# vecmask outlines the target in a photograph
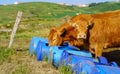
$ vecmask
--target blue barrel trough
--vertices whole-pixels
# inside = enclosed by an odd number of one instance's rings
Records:
[[[69,54],[73,54],[81,56],[92,57],[92,54],[90,52],[81,50],[80,52],[76,47],[70,46],[66,44],[64,44],[60,46],[48,46],[48,42],[43,42],[41,39],[38,43],[38,45],[36,49],[36,57],[38,61],[42,61],[44,58],[48,58],[48,62],[51,62],[52,61],[54,66],[58,67],[59,66],[59,62],[63,53],[64,53],[64,50],[68,52]]]
[[[68,43],[64,43],[63,45],[59,46],[48,46],[48,39],[45,38],[33,37],[30,42],[30,46],[29,49],[31,56],[34,52],[36,55],[36,57],[38,61],[41,61],[45,59],[46,58],[47,58],[49,63],[50,63],[56,67],[60,67],[58,66],[63,65],[71,67],[72,70],[74,74],[120,74],[120,69],[116,62],[111,62],[109,63],[105,57],[102,57],[94,58],[90,52],[83,50],[77,50],[79,49],[73,46],[68,45]]]
[[[30,42],[29,49],[30,56],[31,55],[36,54],[36,49],[40,40],[44,42],[48,42],[49,41],[45,38],[35,37],[33,37]]]

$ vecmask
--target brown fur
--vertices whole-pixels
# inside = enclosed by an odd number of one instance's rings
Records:
[[[97,56],[95,57],[100,56],[102,56],[102,52],[103,48],[118,47],[120,46],[120,29],[119,31],[120,27],[120,18],[118,14],[117,15],[115,11],[115,14],[111,12],[111,13],[109,12],[108,14],[106,13],[102,15],[102,14],[99,15],[97,14],[96,13],[94,17],[94,14],[90,15],[85,14],[88,16],[82,17],[84,16],[79,16],[79,18],[81,17],[83,18],[78,20],[81,21],[79,24],[75,24],[79,27],[78,30],[79,32],[77,37],[78,39],[80,38],[81,40],[81,36],[80,35],[82,34],[86,34],[87,36],[86,40],[87,40],[84,44],[86,49],[86,47],[89,47],[89,50]],[[85,24],[85,22],[86,22],[90,23],[89,22],[93,24],[91,28],[87,29],[85,28],[89,25]],[[88,19],[85,21],[82,20],[88,18],[88,17],[90,18],[91,16],[91,19]],[[97,17],[96,15],[97,15],[99,16]],[[83,39],[85,39],[84,37]]]
[[[93,20],[94,24],[93,28],[89,31],[89,44],[90,48],[88,49],[94,49],[96,57],[97,56],[101,56],[102,54],[102,50],[103,48],[118,47],[120,46],[120,29],[119,31],[120,27],[120,23],[119,20],[120,22],[120,17],[115,17],[117,18],[112,18],[104,19],[100,20],[102,19],[95,19]]]

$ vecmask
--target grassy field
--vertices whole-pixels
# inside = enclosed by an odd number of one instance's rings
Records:
[[[47,38],[51,26],[59,26],[65,22],[73,16],[74,16],[79,13],[80,14],[85,13],[89,14],[106,12],[107,11],[111,11],[115,10],[120,9],[120,3],[116,3],[112,2],[108,3],[109,2],[92,5],[89,7],[85,7],[81,8],[74,6],[67,6],[51,3],[36,2],[31,3],[23,3],[16,5],[10,5],[4,6],[0,5],[0,29],[12,29],[15,22],[16,16],[18,11],[22,11],[23,13],[17,32],[15,36],[13,44],[11,49],[7,48],[8,46],[9,41],[11,32],[8,33],[4,32],[0,32],[0,72],[3,74],[60,74],[59,72],[60,70],[61,73],[61,71],[65,74],[64,71],[64,70],[69,71],[66,73],[70,73],[72,72],[65,67],[59,68],[59,70],[57,70],[50,65],[46,62],[45,61],[41,62],[36,61],[36,60],[35,56],[31,57],[28,52],[30,39],[34,36]],[[119,58],[115,56],[105,55],[106,57],[112,57],[108,58],[110,62],[112,58],[113,60],[112,61],[116,61],[120,62]],[[110,53],[108,54],[118,55],[118,53]],[[103,53],[106,54],[108,53]],[[39,71],[40,70],[42,71]]]

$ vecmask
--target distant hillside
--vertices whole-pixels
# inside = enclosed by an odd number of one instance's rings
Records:
[[[115,2],[105,2],[103,3],[99,3],[95,4],[97,3],[92,3],[89,7],[81,9],[86,11],[84,11],[84,13],[88,13],[86,12],[88,11],[92,13],[96,13],[109,11],[118,10],[119,9],[120,11],[120,1],[119,3]]]
[[[23,11],[23,20],[27,21],[28,22],[31,20],[35,20],[50,19],[48,20],[52,19],[59,18],[69,15],[71,16],[76,14],[74,13],[79,12],[76,10],[80,8],[73,6],[64,6],[52,3],[47,3],[39,2],[37,3],[23,3],[16,5],[10,5],[4,6],[0,6],[0,23],[5,23],[3,24],[9,23],[11,23],[7,21],[11,21],[15,20],[15,18],[18,10],[19,11]]]
[[[86,13],[90,14],[94,13],[98,13],[102,12],[115,10],[120,9],[120,3],[116,3],[112,2],[108,3],[109,2],[105,3],[104,3],[93,6],[80,8],[75,6],[66,6],[52,3],[40,2],[33,2],[29,3],[23,3],[16,5],[10,5],[4,6],[0,5],[0,25],[3,24],[10,24],[14,22],[16,17],[17,11],[23,11],[22,23],[23,22],[30,22],[31,24],[31,21],[35,21],[33,22],[35,23],[40,20],[51,20],[61,18],[67,16],[73,16],[77,14],[78,13]]]

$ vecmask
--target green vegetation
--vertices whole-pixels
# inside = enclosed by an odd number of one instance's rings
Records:
[[[66,74],[72,74],[72,72],[71,68],[67,66],[62,65],[58,67],[58,70],[61,72],[59,73]]]
[[[103,3],[99,3],[93,6],[90,6],[88,10],[89,11],[91,12],[94,11],[94,13],[98,13],[102,12],[111,11],[115,10],[120,9],[120,3],[110,2],[107,2]]]
[[[15,51],[12,49],[11,49],[4,47],[0,47],[0,65],[5,61],[11,58],[9,57],[14,54],[15,54]]]
[[[77,14],[75,13],[95,13],[108,11],[120,9],[120,3],[109,2],[90,5],[90,7],[85,7],[81,8],[74,6],[68,6],[62,5],[51,3],[35,2],[31,3],[23,3],[16,5],[12,5],[2,6],[1,4],[0,9],[1,10],[0,13],[1,13],[0,16],[0,24],[13,24],[17,13],[17,11],[23,11],[22,23],[28,23],[28,22],[32,24],[39,24],[39,21],[47,20],[51,21],[56,19],[61,18],[65,16],[73,16]],[[6,26],[9,27],[9,26],[10,25]]]
[[[0,22],[6,24],[10,23],[11,25],[14,21],[16,16],[15,13],[16,15],[17,11],[23,11],[23,15],[22,22],[29,22],[34,24],[38,24],[38,21],[46,20],[50,20],[51,21],[57,18],[59,18],[63,17],[67,15],[73,15],[75,13],[74,9],[78,7],[72,6],[73,7],[69,6],[62,6],[57,4],[49,3],[45,3],[39,2],[37,3],[24,3],[16,5],[10,5],[4,6],[0,6],[0,10],[3,10],[1,11],[0,12],[1,13],[0,16],[1,16],[0,19],[1,21]]]

